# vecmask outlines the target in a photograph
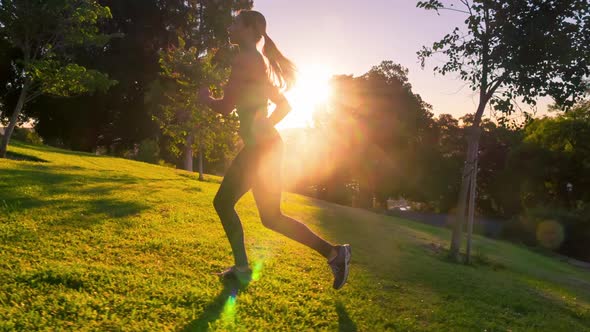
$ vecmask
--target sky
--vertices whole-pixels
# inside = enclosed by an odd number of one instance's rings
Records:
[[[300,69],[312,66],[325,66],[334,74],[362,75],[372,67],[384,60],[391,60],[409,69],[409,80],[412,85],[414,93],[418,93],[427,102],[432,105],[434,115],[449,113],[456,117],[475,111],[478,100],[477,95],[462,81],[454,74],[444,76],[434,73],[432,67],[442,63],[443,58],[430,58],[425,68],[421,69],[416,53],[423,46],[428,46],[439,40],[456,26],[462,26],[465,19],[464,14],[444,10],[439,17],[435,12],[417,8],[415,0],[273,0],[254,0],[254,8],[265,15],[267,22],[267,32],[283,53],[297,64]],[[542,100],[537,108],[542,113],[546,108],[548,100]]]

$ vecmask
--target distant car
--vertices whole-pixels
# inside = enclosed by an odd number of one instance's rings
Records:
[[[410,207],[405,199],[395,200],[391,199],[387,199],[387,209],[391,211],[407,211],[411,210],[411,207]]]

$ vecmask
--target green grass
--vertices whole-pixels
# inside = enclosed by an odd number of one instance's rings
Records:
[[[196,331],[207,330],[270,331],[338,330],[343,331],[441,331],[445,330],[502,331],[590,331],[590,272],[511,244],[478,237],[475,241],[477,263],[472,267],[449,263],[437,248],[448,246],[449,234],[446,230],[289,194],[283,195],[283,212],[301,220],[330,241],[352,244],[353,258],[349,283],[340,291],[331,290],[331,275],[323,259],[309,249],[262,227],[251,194],[247,194],[236,207],[245,227],[248,253],[259,277],[235,297],[212,273],[232,264],[230,248],[211,203],[221,178],[210,176],[200,183],[194,174],[133,161],[26,145],[15,142],[10,148],[11,153],[43,159],[47,161],[0,160],[0,331],[64,330],[131,331]]]

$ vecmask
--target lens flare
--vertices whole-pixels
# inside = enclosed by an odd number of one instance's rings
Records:
[[[228,298],[225,303],[222,311],[221,318],[222,322],[227,326],[228,325],[232,325],[235,323],[235,319],[237,308],[237,292],[232,292],[232,293]]]
[[[537,228],[536,235],[538,241],[543,247],[551,249],[556,249],[560,247],[564,239],[564,231],[563,226],[559,223],[552,220],[547,220],[549,221],[544,221],[538,224]]]
[[[252,275],[252,280],[255,281],[259,280],[262,272],[262,268],[263,264],[261,261],[258,261],[253,264]]]
[[[223,306],[219,320],[223,323],[224,328],[234,329],[231,327],[235,327],[236,322],[236,318],[238,298],[239,286],[234,287],[236,288],[231,289],[231,293],[228,297]],[[252,281],[259,280],[262,271],[263,263],[260,261],[258,261],[253,264],[252,275]]]

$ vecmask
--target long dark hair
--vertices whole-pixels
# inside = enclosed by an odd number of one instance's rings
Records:
[[[295,64],[283,55],[277,47],[273,40],[270,38],[266,32],[266,19],[260,12],[251,10],[242,10],[238,15],[243,21],[246,26],[250,27],[254,27],[255,31],[259,33],[260,37],[264,37],[264,46],[262,52],[268,61],[269,73],[270,78],[276,82],[281,88],[290,89],[295,83],[297,70]]]

